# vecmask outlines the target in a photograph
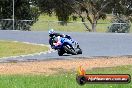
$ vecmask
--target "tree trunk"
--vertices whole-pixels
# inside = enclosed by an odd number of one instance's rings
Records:
[[[91,30],[85,22],[84,18],[81,16],[80,16],[82,19],[83,24],[87,30],[87,31],[91,32]]]
[[[94,21],[92,24],[92,31],[95,32],[96,32],[97,21]]]
[[[87,31],[91,32],[91,31],[86,23],[83,22],[84,25],[87,30]]]

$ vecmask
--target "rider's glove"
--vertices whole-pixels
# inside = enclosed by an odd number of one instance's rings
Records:
[[[52,49],[54,49],[54,46],[51,46]]]
[[[52,48],[56,50],[58,48],[55,46]]]
[[[71,39],[70,35],[65,35],[65,38]]]
[[[51,48],[56,50],[57,48],[57,46],[53,46],[55,45],[51,46]]]

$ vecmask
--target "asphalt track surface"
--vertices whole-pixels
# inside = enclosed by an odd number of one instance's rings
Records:
[[[34,60],[57,59],[61,59],[63,58],[68,59],[72,57],[85,57],[102,56],[117,56],[128,55],[132,55],[132,34],[118,33],[96,33],[76,32],[60,32],[66,34],[71,35],[71,37],[79,43],[81,48],[82,48],[83,54],[81,55],[70,55],[58,56],[57,52],[53,52],[45,54],[30,56],[15,58],[9,58],[4,60],[0,60],[0,62],[8,61],[13,60],[23,61]],[[0,34],[0,40],[9,40],[14,41],[27,42],[41,44],[48,44],[48,32],[40,31],[39,32],[35,31],[2,31],[1,29]]]

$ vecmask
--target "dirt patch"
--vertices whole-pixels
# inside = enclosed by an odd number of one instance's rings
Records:
[[[112,58],[104,57],[97,57],[99,58],[95,57],[97,58],[92,58],[78,59],[62,60],[57,60],[43,61],[27,62],[10,63],[1,63],[0,66],[0,74],[52,74],[56,73],[60,71],[67,71],[71,70],[76,71],[79,66],[82,65],[84,69],[90,69],[98,67],[110,67],[124,65],[132,65],[132,57],[110,57]]]

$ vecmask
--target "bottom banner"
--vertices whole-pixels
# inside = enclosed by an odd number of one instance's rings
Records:
[[[84,69],[82,69],[82,67],[79,68],[79,73],[76,78],[78,84],[82,85],[86,83],[130,83],[131,79],[131,76],[128,74],[86,74],[86,73]]]

